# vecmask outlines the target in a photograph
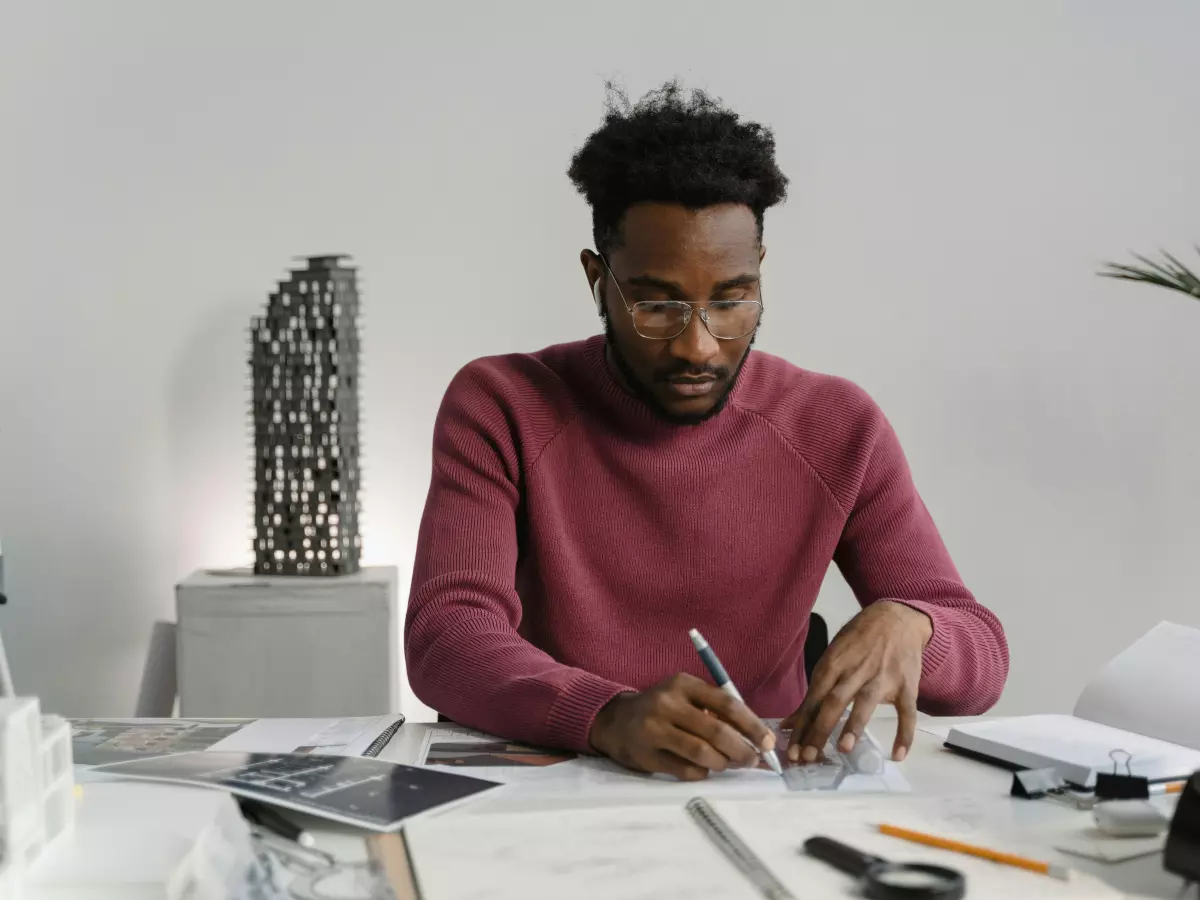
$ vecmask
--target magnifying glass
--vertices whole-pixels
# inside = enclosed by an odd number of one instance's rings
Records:
[[[966,889],[965,879],[961,872],[947,867],[926,864],[892,863],[879,857],[864,853],[830,838],[818,836],[808,839],[803,846],[806,853],[861,881],[864,895],[871,900],[962,900]]]

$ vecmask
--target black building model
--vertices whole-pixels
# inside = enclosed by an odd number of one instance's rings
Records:
[[[307,268],[297,269],[270,295],[265,316],[252,319],[251,364],[253,383],[252,415],[255,439],[255,572],[260,574],[334,576],[358,572],[360,559],[359,510],[358,296],[355,269],[342,264],[343,255],[307,257]]]

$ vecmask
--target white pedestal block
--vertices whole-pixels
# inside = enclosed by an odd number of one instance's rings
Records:
[[[280,577],[195,573],[177,586],[177,665],[181,717],[315,717],[376,715],[401,711],[400,623],[396,567],[368,567],[354,575],[334,577]]]

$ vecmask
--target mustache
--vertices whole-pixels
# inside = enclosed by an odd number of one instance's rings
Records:
[[[680,361],[658,369],[654,372],[653,379],[656,383],[666,382],[679,378],[710,378],[718,380],[727,380],[730,374],[728,367],[711,365],[694,366],[684,361]]]

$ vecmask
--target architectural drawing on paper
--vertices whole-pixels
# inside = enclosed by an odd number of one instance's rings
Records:
[[[78,718],[69,720],[74,761],[78,765],[100,765],[145,757],[207,749],[238,731],[251,720],[145,719],[117,719]]]
[[[264,316],[254,317],[251,330],[252,410],[255,470],[255,572],[264,575],[301,575],[332,576],[356,573],[360,567],[359,500],[359,299],[355,269],[343,263],[344,254],[308,257],[304,268],[296,269],[271,293]]]

